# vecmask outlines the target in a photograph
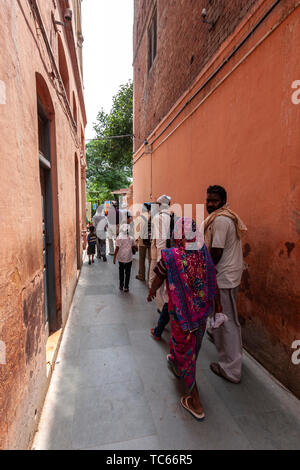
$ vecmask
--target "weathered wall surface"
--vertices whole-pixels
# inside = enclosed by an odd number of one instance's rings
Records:
[[[79,101],[79,88],[75,80],[74,65],[64,29],[58,34],[51,19],[51,11],[57,19],[61,19],[60,3],[56,1],[39,2],[42,17],[55,59],[58,63],[57,37],[60,33],[65,51],[69,75],[70,90],[74,91],[77,101],[78,125],[75,129],[59,90],[58,83],[40,30],[27,0],[5,0],[1,2],[0,17],[0,175],[0,201],[1,219],[0,234],[2,242],[0,248],[0,340],[6,344],[6,364],[0,364],[0,449],[21,449],[27,447],[32,437],[47,385],[45,348],[48,334],[45,328],[44,307],[42,215],[38,135],[37,93],[44,95],[36,79],[36,73],[47,89],[49,96],[43,104],[50,111],[51,127],[52,189],[55,260],[57,329],[65,324],[77,277],[77,266],[75,188],[75,152],[78,156],[79,172],[79,191],[81,186],[80,181],[81,155],[82,144],[81,131],[85,126],[85,112]],[[80,204],[85,206],[85,199],[80,197]],[[86,211],[80,208],[79,215]],[[83,227],[86,220],[81,220]]]
[[[213,56],[224,41],[228,37],[257,0],[212,0],[208,2],[199,2],[199,0],[158,0],[135,0],[134,43],[134,89],[135,111],[134,145],[136,151],[147,136],[161,120],[180,96],[192,83],[202,68]],[[155,6],[157,10],[158,31],[157,40],[157,55],[150,70],[148,72],[148,28]],[[201,10],[205,5],[208,20],[217,21],[214,29],[210,31],[210,26],[202,22]]]
[[[205,203],[206,189],[210,184],[222,184],[228,191],[230,205],[242,218],[248,227],[248,233],[243,244],[247,268],[244,273],[239,300],[239,311],[243,328],[243,335],[245,348],[295,394],[300,398],[300,366],[292,364],[292,342],[300,338],[300,287],[299,283],[300,247],[300,167],[299,160],[300,138],[300,106],[292,103],[292,83],[299,78],[298,46],[300,42],[300,7],[297,1],[280,2],[229,61],[225,62],[229,55],[274,2],[264,1],[255,7],[224,44],[153,132],[146,136],[151,148],[142,146],[134,155],[134,202],[139,203],[164,193],[172,195],[174,203],[189,204]],[[226,65],[198,92],[208,78],[222,62]],[[136,101],[134,106],[143,108],[144,104]],[[140,86],[136,75],[135,87]],[[196,97],[189,101],[197,91]],[[158,48],[157,61],[160,53]]]

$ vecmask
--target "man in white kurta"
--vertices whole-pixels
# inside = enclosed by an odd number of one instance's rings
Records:
[[[167,240],[171,238],[170,230],[171,220],[171,214],[170,210],[171,196],[163,195],[157,199],[157,203],[159,206],[159,212],[153,217],[152,226],[152,232],[151,236],[152,240],[151,245],[151,261],[149,279],[149,286],[150,288],[155,276],[154,269],[157,263],[161,258],[161,251],[167,247]],[[151,330],[151,335],[159,340],[165,326],[169,322],[168,305],[168,297],[165,282],[156,293],[156,302],[158,309],[161,313],[160,319],[156,328]]]
[[[134,226],[135,232],[135,240],[138,244],[139,258],[139,270],[138,275],[135,277],[141,281],[146,281],[146,267],[145,265],[147,257],[148,262],[147,277],[149,281],[149,276],[151,260],[150,251],[151,253],[151,230],[149,230],[149,224],[151,224],[150,216],[151,204],[143,204],[142,213],[136,218]]]
[[[218,362],[214,362],[210,364],[210,368],[215,374],[224,378],[233,383],[240,383],[242,372],[242,343],[241,326],[239,320],[236,302],[243,271],[243,260],[242,243],[241,239],[247,228],[239,216],[230,209],[227,203],[227,194],[225,189],[220,186],[210,186],[207,191],[207,211],[209,215],[204,222],[204,229],[206,245],[209,249],[217,271],[217,281],[223,313],[226,315],[227,319],[219,328],[209,328],[207,331],[208,336],[215,344],[219,354]]]

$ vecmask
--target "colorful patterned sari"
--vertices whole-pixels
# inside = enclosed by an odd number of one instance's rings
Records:
[[[201,236],[197,230],[195,222],[191,219],[184,218],[177,221],[174,232],[174,237],[177,247],[169,249],[162,250],[162,259],[166,267],[168,276],[167,281],[167,287],[169,298],[169,312],[171,316],[172,338],[170,342],[170,360],[174,365],[178,373],[184,380],[188,389],[192,389],[195,383],[196,361],[201,345],[202,338],[205,332],[207,318],[212,312],[217,289],[215,267]]]

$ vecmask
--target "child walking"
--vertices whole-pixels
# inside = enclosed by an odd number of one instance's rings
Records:
[[[92,258],[92,263],[94,263],[94,257],[96,249],[97,237],[95,232],[95,228],[94,226],[90,226],[89,229],[90,232],[87,238],[88,244],[87,252],[89,259],[89,266],[91,263],[91,256]]]
[[[113,261],[115,265],[117,259],[119,263],[119,287],[122,291],[124,287],[124,292],[129,292],[129,285],[132,263],[133,256],[133,252],[136,248],[133,237],[129,235],[129,226],[126,224],[121,224],[120,228],[119,233],[116,240],[116,247]]]

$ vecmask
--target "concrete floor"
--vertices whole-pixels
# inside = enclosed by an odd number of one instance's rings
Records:
[[[146,285],[135,279],[137,260],[134,261],[130,294],[118,291],[118,270],[109,256],[107,264],[97,260],[90,267],[85,260],[81,274],[44,407],[33,449],[100,449],[115,450],[132,449],[136,450],[175,449],[300,449],[300,402],[274,381],[265,371],[245,353],[242,384],[237,385],[231,384],[214,375],[209,368],[209,363],[217,359],[215,348],[208,340],[204,340],[197,365],[197,379],[201,398],[206,414],[206,420],[200,423],[194,420],[181,406],[179,401],[181,385],[169,370],[166,363],[166,356],[168,352],[169,330],[164,333],[164,341],[158,343],[151,338],[149,331],[158,318],[154,303],[146,303]]]

